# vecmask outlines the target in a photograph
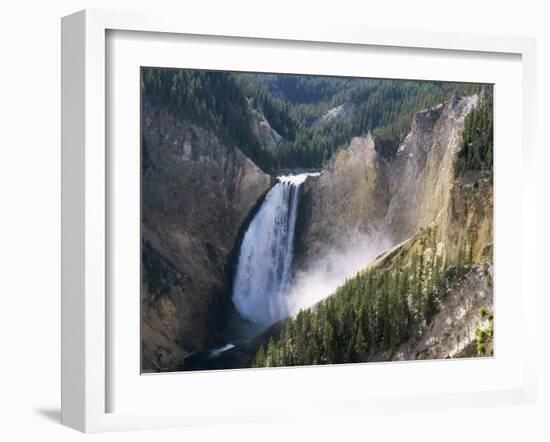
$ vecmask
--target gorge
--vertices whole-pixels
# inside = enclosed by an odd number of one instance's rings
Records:
[[[151,77],[146,84],[142,112],[142,163],[143,197],[142,244],[142,372],[153,372],[457,357],[492,354],[492,153],[492,145],[475,141],[491,130],[486,86],[472,93],[468,85],[449,85],[442,98],[440,86],[366,80],[334,80],[334,102],[294,105],[287,84],[274,77],[240,77],[231,87],[235,96],[222,108],[220,99],[205,102],[212,116],[197,118],[191,108],[158,99],[163,77]],[[367,98],[387,88],[387,108],[416,103],[402,109],[399,120],[373,119],[377,108]],[[232,76],[204,77],[202,94],[213,94],[215,81],[230,81]],[[322,85],[314,76],[299,83],[307,91],[308,84]],[[166,73],[176,92],[179,77]],[[231,122],[225,120],[228,105],[232,110]],[[411,91],[419,97],[403,99]]]

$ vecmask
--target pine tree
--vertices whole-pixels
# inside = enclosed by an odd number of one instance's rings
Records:
[[[277,354],[278,350],[276,345],[273,339],[273,337],[271,337],[269,341],[266,353],[265,362],[265,366],[270,367],[274,367],[278,366],[278,361]]]
[[[355,337],[355,351],[356,357],[358,361],[364,361],[367,355],[368,345],[363,332],[362,327],[358,327],[357,333]]]
[[[264,348],[263,345],[261,345],[256,355],[255,362],[255,366],[258,367],[263,367],[266,365]]]

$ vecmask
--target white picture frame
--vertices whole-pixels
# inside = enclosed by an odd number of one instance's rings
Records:
[[[109,411],[109,391],[113,388],[109,380],[111,358],[108,328],[111,320],[108,297],[108,246],[111,232],[107,227],[111,198],[109,194],[106,121],[109,117],[106,71],[108,53],[106,39],[109,32],[152,32],[164,35],[190,35],[292,42],[303,42],[386,48],[419,49],[476,53],[479,58],[486,54],[510,54],[521,57],[521,152],[523,185],[521,193],[521,305],[536,305],[535,270],[528,265],[528,256],[536,256],[534,147],[535,71],[535,44],[533,39],[406,31],[397,31],[314,25],[295,27],[282,24],[215,22],[199,19],[183,23],[176,17],[109,11],[87,10],[62,18],[62,361],[62,423],[84,432],[90,432],[274,419],[289,417],[320,417],[331,414],[363,414],[380,409],[390,412],[408,410],[533,403],[536,391],[534,359],[529,355],[534,353],[536,324],[523,317],[519,320],[525,336],[525,351],[518,355],[522,375],[499,388],[466,390],[458,393],[432,391],[428,394],[340,397],[311,400],[308,407],[259,406],[250,400],[254,395],[235,400],[233,407],[240,413],[197,407],[193,413],[183,408],[131,411]],[[268,370],[256,381],[263,382],[275,373]],[[242,371],[231,380],[244,383]],[[291,371],[285,370],[287,378],[294,376]],[[333,372],[346,367],[331,367]]]

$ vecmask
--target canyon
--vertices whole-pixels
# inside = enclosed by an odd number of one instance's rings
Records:
[[[258,347],[277,337],[286,318],[329,298],[346,279],[370,268],[387,269],[410,264],[419,250],[429,259],[454,260],[467,248],[472,267],[462,281],[452,286],[430,323],[423,324],[409,340],[390,353],[370,354],[369,361],[473,356],[476,327],[487,326],[487,319],[478,312],[481,307],[492,308],[492,175],[487,172],[470,172],[457,176],[455,166],[461,146],[466,116],[479,106],[480,98],[477,94],[466,96],[453,95],[446,101],[413,114],[409,130],[392,158],[379,154],[377,135],[370,132],[353,138],[345,147],[339,148],[319,172],[300,175],[299,182],[265,172],[236,147],[213,132],[146,101],[142,107],[142,372],[250,366]],[[272,149],[282,142],[279,135],[259,111],[254,109],[251,130]],[[338,112],[338,119],[347,117],[346,112]]]

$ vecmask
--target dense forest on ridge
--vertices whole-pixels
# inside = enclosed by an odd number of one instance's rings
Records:
[[[480,85],[462,83],[346,78],[297,75],[267,75],[187,70],[143,68],[141,89],[144,99],[156,105],[160,105],[202,127],[213,130],[225,142],[240,149],[263,169],[269,172],[287,168],[318,168],[325,164],[336,150],[350,141],[352,137],[372,132],[377,140],[377,148],[383,157],[392,158],[400,142],[408,131],[412,115],[417,111],[442,102],[454,94],[465,95],[479,92]],[[254,134],[249,122],[252,109],[260,112],[283,140],[275,147],[263,145]],[[347,118],[333,118],[322,124],[315,124],[327,111],[344,104],[350,109]]]
[[[333,295],[321,302],[314,309],[302,310],[295,317],[287,319],[277,339],[272,337],[267,345],[259,348],[254,361],[254,367],[267,367],[361,362],[383,352],[395,352],[400,344],[415,336],[417,331],[428,324],[451,288],[460,283],[473,264],[469,246],[462,248],[453,262],[448,262],[437,255],[433,257],[430,252],[436,249],[435,243],[429,245],[429,254],[427,241],[435,241],[435,235],[426,228],[418,248],[410,258],[399,257],[390,268],[380,268],[368,269],[345,281]],[[492,322],[490,327],[476,330],[478,355],[484,355],[492,353]],[[485,309],[483,313],[492,321],[492,313]]]
[[[461,149],[458,156],[455,168],[456,175],[459,175],[469,170],[486,171],[492,171],[493,167],[493,104],[492,89],[487,87],[484,92],[480,106],[469,114],[466,118]]]

